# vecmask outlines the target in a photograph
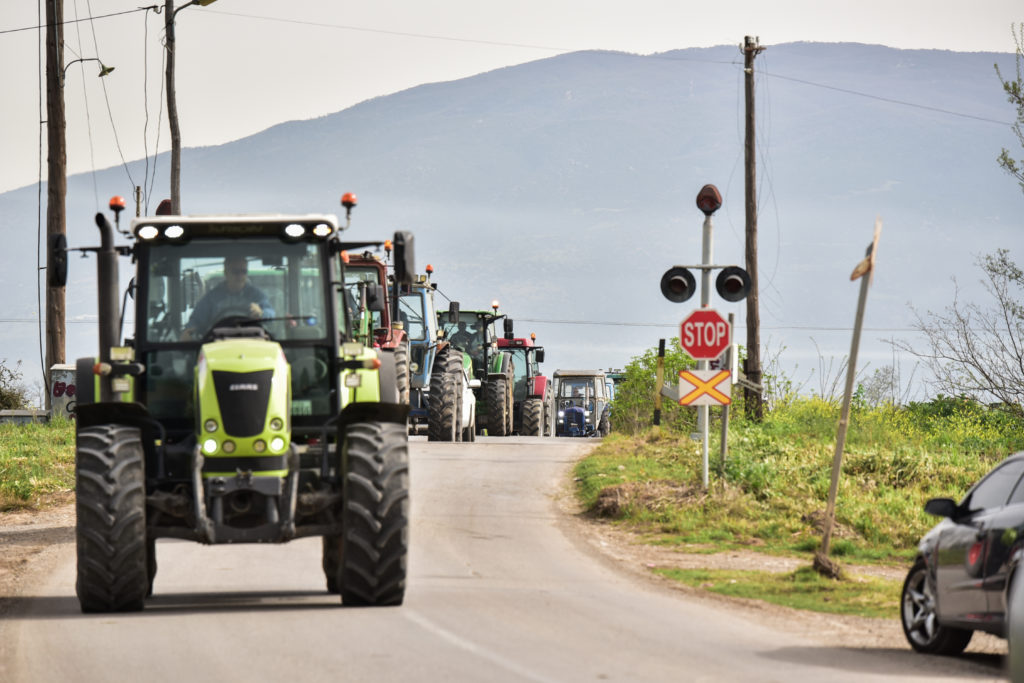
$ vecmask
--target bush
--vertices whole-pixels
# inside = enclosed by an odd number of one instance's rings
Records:
[[[7,367],[5,358],[0,364],[0,410],[23,409],[30,407],[28,391],[21,382],[20,361],[12,368]]]

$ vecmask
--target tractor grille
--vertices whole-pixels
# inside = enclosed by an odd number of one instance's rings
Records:
[[[263,430],[267,413],[273,370],[265,370],[247,373],[239,373],[223,371],[212,371],[213,379],[225,432],[230,435],[238,437],[255,436]]]

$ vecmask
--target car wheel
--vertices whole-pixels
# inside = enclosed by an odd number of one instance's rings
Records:
[[[959,654],[965,649],[973,634],[972,630],[948,627],[939,623],[934,587],[929,579],[928,569],[924,561],[919,559],[910,570],[904,583],[901,599],[901,621],[906,638],[913,649],[921,653],[951,655]]]

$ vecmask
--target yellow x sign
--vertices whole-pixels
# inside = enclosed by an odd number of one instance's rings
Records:
[[[731,401],[731,372],[727,370],[683,370],[678,373],[680,378],[679,391],[680,397],[678,403],[682,405],[692,406],[703,405],[729,405]]]

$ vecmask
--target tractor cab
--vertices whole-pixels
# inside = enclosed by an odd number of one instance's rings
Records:
[[[557,409],[556,436],[606,436],[609,431],[609,391],[604,372],[592,370],[557,370],[554,374],[555,386],[555,401]]]

